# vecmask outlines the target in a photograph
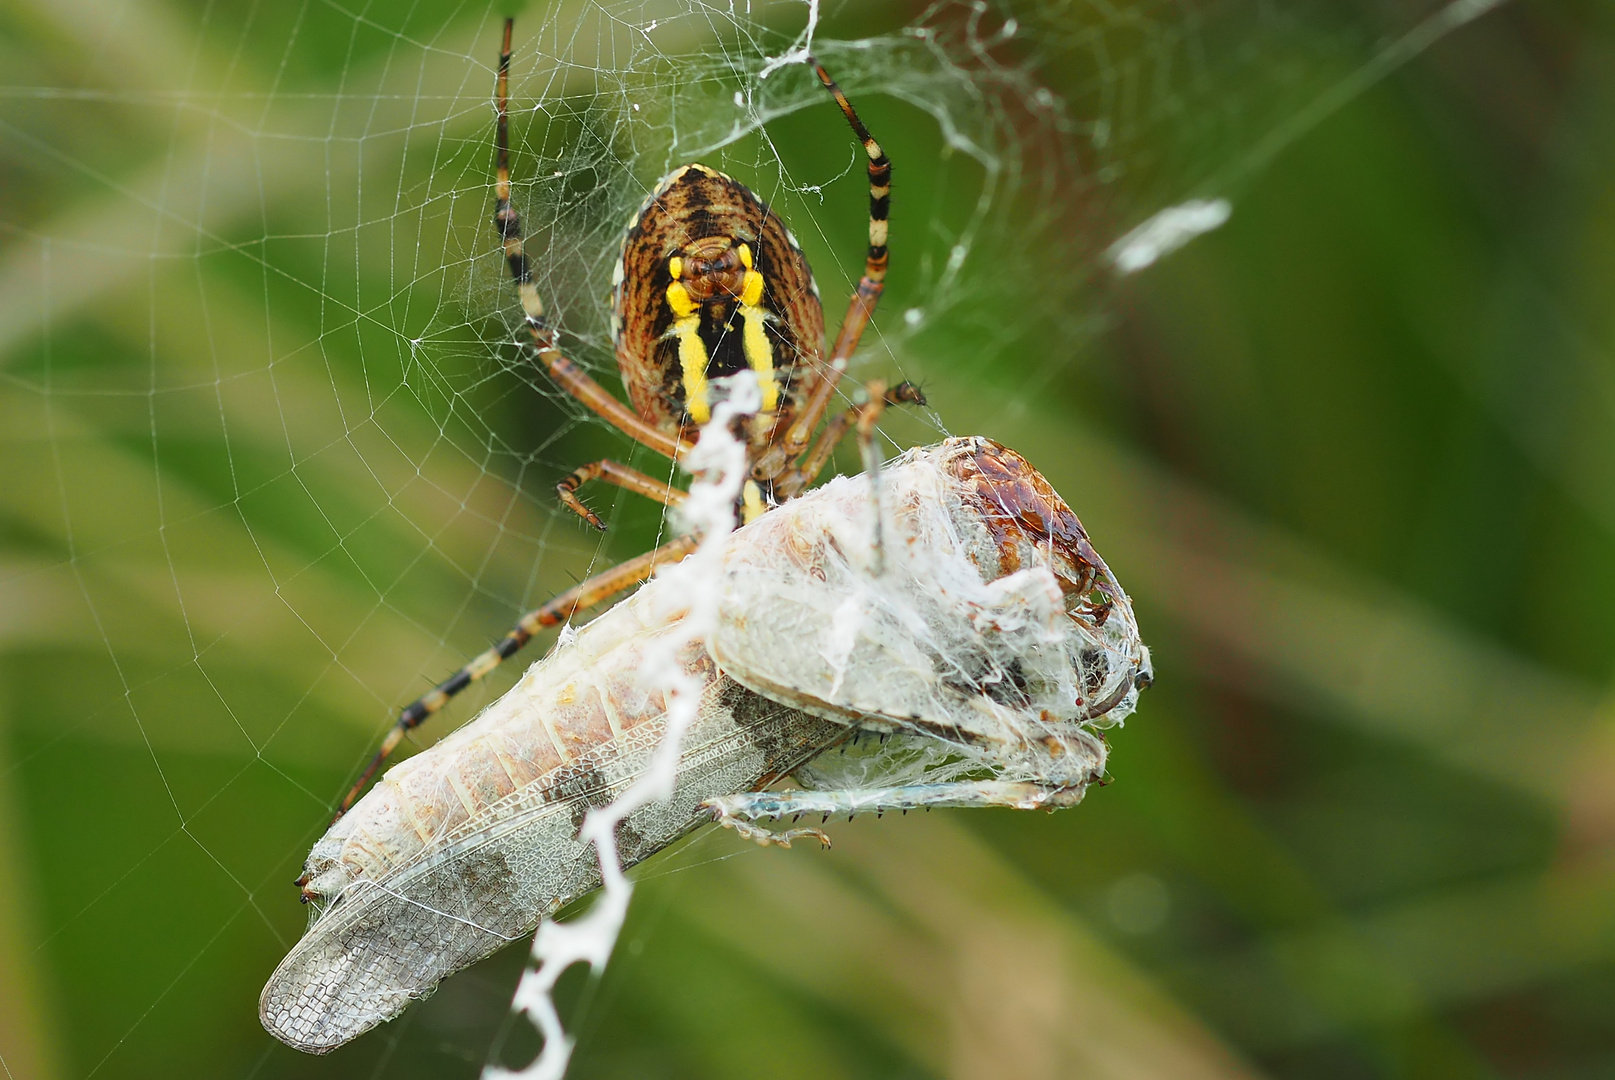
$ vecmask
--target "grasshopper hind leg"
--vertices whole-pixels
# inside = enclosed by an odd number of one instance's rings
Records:
[[[999,807],[1052,810],[1076,805],[1082,798],[1086,784],[1058,785],[1007,781],[965,781],[946,783],[815,791],[794,789],[785,791],[739,793],[708,799],[702,804],[712,812],[716,821],[763,845],[774,843],[788,847],[790,840],[813,834],[828,848],[829,839],[818,829],[800,828],[774,833],[754,823],[761,821],[775,821],[799,815],[846,816],[943,807]]]

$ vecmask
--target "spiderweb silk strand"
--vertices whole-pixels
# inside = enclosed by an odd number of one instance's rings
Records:
[[[694,477],[681,515],[702,538],[695,551],[682,561],[659,572],[673,593],[690,598],[688,613],[672,631],[658,636],[647,650],[644,677],[647,685],[667,692],[666,731],[645,773],[617,800],[589,811],[580,830],[581,838],[594,844],[599,857],[603,886],[587,913],[566,923],[545,920],[534,935],[531,956],[534,966],[525,971],[514,994],[512,1010],[528,1019],[545,1038],[541,1051],[531,1063],[515,1071],[494,1064],[484,1068],[483,1080],[562,1080],[574,1045],[561,1023],[552,993],[562,973],[573,964],[586,963],[597,973],[605,967],[622,929],[633,889],[618,857],[616,828],[637,809],[672,796],[683,738],[697,714],[704,684],[678,664],[679,653],[694,643],[704,643],[717,627],[722,586],[724,545],[733,528],[735,503],[749,472],[745,446],[731,434],[731,420],[757,412],[761,398],[754,374],[745,372],[730,378],[728,397],[717,406],[696,447],[681,463]]]
[[[601,493],[608,542],[554,509],[554,481],[595,454],[625,452],[516,349],[521,318],[492,229],[492,90],[502,8],[467,5],[114,5],[115,10],[23,0],[0,94],[0,138],[12,149],[0,189],[0,407],[9,420],[0,497],[6,611],[1,644],[14,669],[4,785],[19,799],[116,778],[118,797],[18,814],[11,823],[36,857],[10,865],[9,892],[40,900],[17,934],[37,967],[65,955],[85,959],[6,986],[74,1040],[59,1074],[128,1072],[159,1046],[172,1073],[264,1076],[262,1041],[224,1046],[267,970],[303,929],[291,879],[399,707],[554,592],[655,541],[655,512]],[[1232,209],[1280,153],[1387,74],[1501,5],[1492,0],[1351,7],[1319,2],[1073,3],[1061,0],[897,6],[692,0],[561,0],[520,11],[511,85],[512,168],[538,284],[569,355],[616,391],[605,295],[624,222],[661,175],[692,160],[724,168],[777,207],[805,246],[831,312],[860,269],[866,187],[843,121],[797,58],[810,48],[833,72],[893,154],[902,197],[894,206],[892,286],[852,374],[914,379],[967,396],[980,384],[1019,404],[1085,363],[1084,342],[1104,320],[1103,282],[1214,221],[1219,198]],[[457,980],[367,1041],[379,1077],[426,1039],[474,1062],[486,1054],[486,1030],[441,1036],[431,1012],[463,1002],[476,977]],[[520,658],[419,739],[429,744],[520,675]],[[529,989],[537,1024],[566,954],[558,943]],[[611,950],[600,931],[564,948],[597,968]],[[1038,319],[1053,324],[1037,350],[1022,347]],[[601,911],[624,900],[626,884],[601,893]],[[186,901],[150,907],[183,881]],[[57,865],[37,853],[95,852]],[[150,938],[147,951],[103,945]]]

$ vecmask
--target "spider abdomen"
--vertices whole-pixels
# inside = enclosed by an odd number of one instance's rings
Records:
[[[807,260],[780,218],[741,182],[703,165],[687,165],[663,179],[633,218],[625,234],[613,292],[612,326],[619,365],[634,411],[663,430],[693,440],[711,409],[710,382],[751,367],[763,384],[764,412],[776,416],[763,435],[787,425],[818,379],[823,347],[823,309]]]

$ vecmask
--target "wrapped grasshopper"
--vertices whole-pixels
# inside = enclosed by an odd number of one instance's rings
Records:
[[[630,866],[713,819],[761,842],[787,842],[816,828],[771,832],[757,823],[789,816],[942,806],[1073,806],[1104,770],[1106,747],[1096,730],[1125,718],[1152,675],[1128,599],[1066,504],[1022,457],[988,440],[969,437],[906,453],[872,477],[839,478],[773,510],[730,536],[724,549],[720,623],[708,642],[687,647],[677,662],[704,687],[698,716],[683,740],[674,797],[631,814],[618,831],[621,859]],[[588,808],[612,801],[643,770],[664,729],[665,698],[644,678],[642,660],[650,641],[678,626],[689,605],[658,577],[537,662],[503,698],[437,745],[393,768],[312,848],[302,882],[311,925],[262,991],[261,1020],[281,1040],[304,1051],[326,1052],[401,1012],[449,975],[532,931],[539,921],[599,885],[599,863],[576,831]],[[863,730],[881,733],[878,751],[823,756]],[[803,790],[764,791],[789,774]]]

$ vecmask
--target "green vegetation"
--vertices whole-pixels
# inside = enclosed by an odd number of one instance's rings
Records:
[[[1046,4],[973,65],[1035,70],[1071,122],[1038,111],[1030,83],[996,91],[1026,107],[964,126],[998,133],[1004,184],[951,287],[943,268],[987,176],[969,153],[942,154],[943,131],[879,49],[837,72],[895,161],[892,283],[857,373],[920,378],[936,412],[891,420],[898,445],[975,432],[1014,445],[1055,481],[1135,599],[1159,680],[1111,744],[1113,782],[1061,815],[956,812],[831,824],[835,851],[764,851],[709,831],[646,866],[619,952],[602,980],[568,976],[562,1003],[580,1038],[573,1077],[1603,1077],[1615,1068],[1615,333],[1615,22],[1600,4],[1505,5],[1395,61],[1417,18],[1382,25],[1361,4],[1173,7]],[[326,1059],[301,1058],[258,1028],[257,991],[304,921],[290,881],[396,709],[573,578],[647,548],[660,525],[654,506],[593,491],[612,532],[604,542],[552,506],[553,482],[574,464],[627,451],[522,365],[498,318],[513,310],[489,221],[495,13],[430,2],[395,17],[324,6],[132,2],[86,25],[43,0],[0,12],[0,863],[0,1059],[12,1077],[474,1076],[490,1052],[518,1061],[525,1042],[505,1021],[520,945],[457,978],[401,1020]],[[667,132],[726,130],[728,92],[644,101],[644,128],[610,79],[556,64],[582,6],[519,14],[517,167],[556,306],[585,363],[605,364],[599,292],[631,188],[696,152],[776,199],[814,261],[833,324],[860,254],[864,181],[843,123],[797,67],[769,77],[798,107],[715,148]],[[1164,205],[1213,194],[1233,200],[1231,221],[1136,277],[1117,281],[1102,259],[1106,244]],[[715,22],[628,6],[642,60],[695,51],[716,71]],[[827,13],[825,38],[893,35],[924,7]],[[595,139],[552,192],[540,167]],[[513,666],[450,714],[466,719],[516,674]],[[795,29],[801,7],[758,8],[769,27]]]

